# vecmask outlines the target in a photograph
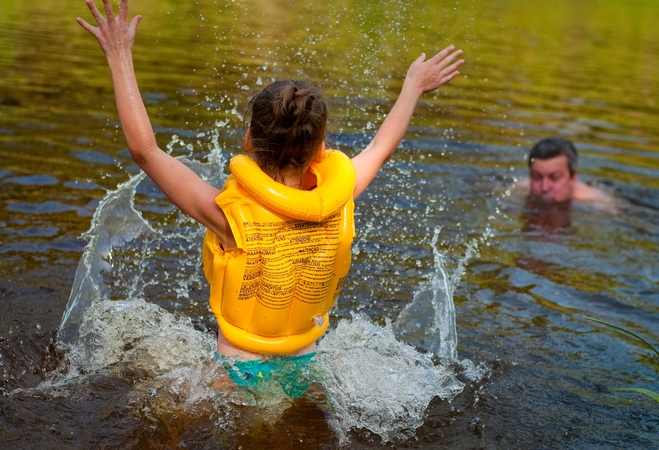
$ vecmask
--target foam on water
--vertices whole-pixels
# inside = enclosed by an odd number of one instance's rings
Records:
[[[322,382],[330,395],[332,412],[344,433],[352,429],[367,429],[377,434],[385,441],[413,437],[416,429],[422,425],[425,411],[431,400],[436,397],[449,401],[464,388],[449,365],[434,365],[430,354],[419,353],[411,346],[397,340],[390,323],[380,326],[373,323],[365,316],[354,315],[351,320],[343,320],[320,342],[319,349],[321,355],[319,362],[323,375]]]
[[[250,413],[273,424],[291,404],[291,399],[284,394],[276,378],[253,389],[240,390],[228,385],[228,379],[213,357],[216,334],[195,329],[188,318],[139,299],[121,301],[95,300],[85,311],[80,327],[78,341],[69,347],[67,355],[69,365],[63,381],[69,384],[88,375],[102,375],[120,377],[126,368],[145,372],[142,382],[135,386],[131,396],[133,402],[143,404],[141,413],[148,417],[196,412],[219,417],[215,425],[222,430],[234,429],[236,419],[232,417],[233,405],[249,406],[257,409]],[[411,346],[396,339],[391,324],[377,325],[364,316],[355,315],[349,320],[342,320],[319,342],[317,362],[307,375],[308,380],[317,384],[325,395],[317,403],[328,411],[330,424],[342,441],[347,442],[349,431],[364,429],[379,435],[385,442],[413,437],[417,428],[423,424],[425,412],[431,400],[436,397],[449,401],[464,389],[452,364],[434,364],[431,354],[418,352]],[[224,380],[219,389],[211,387],[219,380]]]
[[[158,306],[138,298],[124,301],[96,300],[87,308],[80,326],[78,342],[70,349],[69,358],[71,369],[77,372],[96,372],[117,364],[125,365],[145,370],[155,375],[160,375],[178,366],[200,366],[212,356],[216,341],[210,333],[202,333],[194,329],[189,318],[180,314],[173,314]]]

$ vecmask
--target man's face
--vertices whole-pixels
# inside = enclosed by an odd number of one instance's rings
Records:
[[[562,155],[554,158],[544,160],[538,159],[533,159],[530,169],[530,175],[531,195],[542,200],[550,202],[563,202],[571,200],[574,184],[576,180],[576,176],[571,177],[568,167],[568,160],[566,156]]]

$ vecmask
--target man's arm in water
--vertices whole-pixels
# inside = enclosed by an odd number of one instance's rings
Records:
[[[401,141],[408,127],[416,105],[422,94],[436,89],[456,77],[459,73],[457,69],[465,62],[461,59],[455,60],[462,54],[461,50],[453,51],[455,47],[451,45],[426,61],[425,53],[412,63],[406,75],[400,95],[370,144],[359,154],[352,159],[357,173],[357,182],[353,197],[356,198],[366,189],[382,166],[394,153]]]
[[[173,203],[183,211],[215,232],[226,246],[225,238],[228,228],[226,218],[214,200],[221,191],[207,183],[180,161],[163,151],[158,147],[147,112],[140,94],[134,71],[132,53],[137,26],[142,17],[137,15],[128,23],[128,0],[121,0],[119,14],[115,16],[110,0],[103,0],[106,18],[98,10],[92,0],[85,1],[99,27],[95,27],[80,18],[75,19],[81,26],[96,38],[107,59],[111,73],[119,116],[130,154],[135,161]]]

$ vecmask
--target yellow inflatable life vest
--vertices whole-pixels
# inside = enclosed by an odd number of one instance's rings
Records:
[[[354,209],[353,194],[356,182],[356,173],[351,160],[340,151],[327,150],[322,161],[312,163],[311,169],[317,178],[317,187],[310,191],[295,189],[276,182],[261,170],[253,160],[245,155],[235,156],[230,163],[231,174],[216,202],[225,213],[237,244],[236,248],[223,249],[217,236],[210,229],[206,233],[203,250],[204,273],[211,287],[210,303],[224,338],[238,347],[252,352],[268,354],[288,354],[298,351],[318,339],[327,329],[330,309],[334,304],[349,270],[351,257],[351,244],[354,237]]]

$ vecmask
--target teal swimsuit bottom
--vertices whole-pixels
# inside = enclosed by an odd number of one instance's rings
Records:
[[[227,356],[221,356],[215,351],[215,356],[238,386],[249,388],[256,388],[260,384],[272,379],[278,382],[285,394],[293,398],[300,397],[307,390],[311,376],[309,370],[316,352],[295,356],[286,357],[282,356],[267,360],[232,361]]]

